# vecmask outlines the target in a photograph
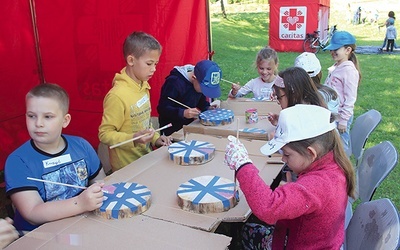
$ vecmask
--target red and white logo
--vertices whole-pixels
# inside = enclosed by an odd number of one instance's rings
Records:
[[[279,31],[279,35],[280,39],[285,40],[304,40],[306,32],[306,25],[307,7],[294,6],[292,7],[280,7]]]

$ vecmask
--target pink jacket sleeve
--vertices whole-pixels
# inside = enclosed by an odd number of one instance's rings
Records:
[[[279,187],[272,191],[270,188],[262,179],[258,174],[258,169],[252,164],[248,164],[241,167],[237,174],[237,178],[240,184],[240,188],[244,194],[249,205],[253,213],[261,220],[269,224],[275,224],[277,220],[288,219],[293,219],[305,214],[312,213],[314,210],[322,207],[323,201],[318,197],[324,197],[319,195],[324,189],[318,185],[313,185],[315,184],[304,186],[303,184],[296,182],[287,184]]]

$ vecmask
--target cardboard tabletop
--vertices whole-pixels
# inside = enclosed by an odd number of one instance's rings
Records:
[[[197,249],[201,250],[206,249],[227,249],[232,238],[219,234],[215,234],[156,219],[141,215],[136,216],[119,220],[107,220],[90,213],[48,223],[47,223],[32,231],[11,244],[5,249],[52,249],[155,249]]]
[[[216,150],[214,159],[202,165],[181,166],[170,160],[167,146],[160,148],[144,156],[120,170],[106,177],[105,181],[106,185],[119,182],[133,182],[145,185],[150,189],[152,196],[152,201],[149,209],[140,215],[136,215],[130,218],[111,220],[89,213],[44,224],[11,244],[6,249],[125,249],[129,248],[150,249],[226,249],[230,243],[231,238],[220,234],[213,233],[222,221],[231,222],[243,222],[250,216],[251,211],[239,186],[239,201],[237,205],[226,212],[201,214],[182,210],[178,205],[177,190],[180,185],[193,178],[205,175],[211,175],[218,176],[233,180],[235,173],[224,164],[224,155],[227,139],[198,134],[190,134],[187,139],[209,142],[215,145]],[[250,156],[266,183],[270,184],[282,167],[279,156],[275,156],[271,158],[261,155],[259,149],[266,141],[240,139],[246,147]],[[279,164],[268,164],[271,160]]]
[[[143,213],[144,216],[167,221],[211,232],[215,230],[222,221],[241,222],[245,221],[251,213],[250,209],[243,194],[239,189],[240,201],[236,206],[225,212],[217,213],[199,214],[182,210],[178,205],[177,191],[180,185],[193,178],[206,175],[218,176],[226,178],[233,181],[234,177],[234,171],[230,170],[224,163],[225,148],[228,141],[226,138],[219,138],[212,136],[196,134],[190,134],[187,139],[208,142],[214,144],[216,148],[215,157],[210,161],[201,165],[182,166],[175,163],[169,159],[168,147],[163,147],[144,156],[120,170],[107,177],[106,184],[110,184],[118,182],[132,182],[142,184],[148,187],[152,194],[152,203],[149,209]],[[259,170],[266,183],[270,184],[282,167],[282,164],[267,164],[268,157],[261,155],[259,148],[266,142],[260,141],[251,141],[241,140],[249,152],[250,157]]]

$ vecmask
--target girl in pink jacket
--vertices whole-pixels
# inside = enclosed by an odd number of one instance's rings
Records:
[[[272,240],[272,249],[339,249],[343,243],[345,234],[344,228],[345,212],[348,196],[354,197],[355,181],[355,174],[351,163],[345,153],[334,122],[331,112],[325,108],[314,105],[299,104],[281,111],[274,138],[260,149],[263,154],[270,155],[281,149],[283,161],[299,176],[296,182],[290,182],[273,190],[268,186],[258,174],[259,170],[252,163],[243,144],[231,137],[225,153],[225,161],[230,168],[234,169],[242,191],[253,213],[261,220],[270,225],[275,224]]]
[[[350,135],[350,127],[353,121],[354,107],[357,97],[357,91],[361,76],[357,57],[354,52],[356,47],[356,39],[349,32],[343,31],[338,31],[333,36],[329,45],[323,50],[330,50],[330,52],[335,64],[328,69],[328,75],[325,81],[325,85],[329,86],[337,92],[339,99],[339,106],[338,110],[339,120],[337,126],[339,132],[346,151],[349,155],[351,154]]]

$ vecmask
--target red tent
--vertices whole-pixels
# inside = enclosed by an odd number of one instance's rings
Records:
[[[270,8],[269,39],[269,45],[277,51],[282,51],[303,52],[303,42],[307,33],[312,33],[317,30],[320,31],[321,38],[326,37],[327,33],[329,14],[330,0],[310,0],[306,1],[294,0],[269,0]]]
[[[207,0],[134,0],[130,1],[118,0],[67,1],[63,0],[4,0],[0,9],[0,51],[1,65],[0,83],[2,87],[0,102],[0,170],[4,169],[4,163],[7,156],[20,145],[29,138],[25,127],[25,95],[32,86],[45,82],[57,83],[67,90],[71,99],[70,112],[73,120],[65,132],[84,137],[96,148],[99,142],[97,135],[102,113],[102,102],[105,95],[110,88],[113,76],[125,66],[122,54],[122,44],[127,35],[136,30],[144,31],[153,35],[163,45],[163,51],[155,74],[150,81],[151,91],[152,115],[156,116],[156,106],[164,79],[175,65],[193,64],[202,59],[208,59],[210,52],[210,32]]]

